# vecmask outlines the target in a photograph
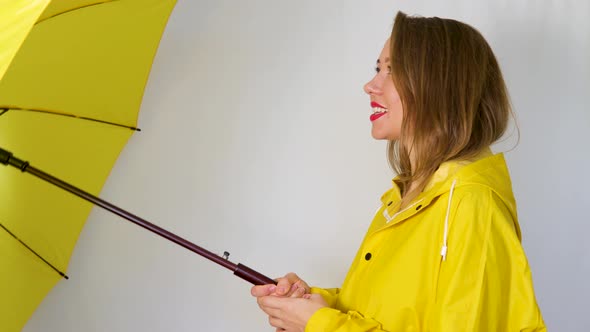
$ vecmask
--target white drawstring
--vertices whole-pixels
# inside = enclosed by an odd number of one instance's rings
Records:
[[[386,223],[388,223],[393,219],[389,214],[387,209],[386,207],[383,211],[383,215],[386,219]]]
[[[445,220],[444,225],[443,245],[441,249],[441,255],[444,261],[446,260],[446,256],[448,247],[447,248],[448,228],[448,222],[451,205],[452,198],[454,190],[455,185],[457,180],[455,179],[452,184],[451,187],[449,196],[448,203]]]

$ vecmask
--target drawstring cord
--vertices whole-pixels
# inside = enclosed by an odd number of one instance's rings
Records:
[[[444,225],[443,245],[441,249],[441,254],[443,261],[446,261],[446,257],[448,248],[447,244],[448,236],[448,223],[451,205],[452,199],[453,194],[456,183],[456,178],[452,183],[449,196],[448,203],[445,220]]]

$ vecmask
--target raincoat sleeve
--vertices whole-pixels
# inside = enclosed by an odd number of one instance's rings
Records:
[[[328,304],[329,307],[322,308],[312,315],[305,328],[305,332],[346,331],[359,331],[376,332],[380,331],[387,332],[381,328],[381,324],[373,319],[364,316],[358,312],[354,311],[349,311],[348,313],[344,313],[334,308],[338,299],[340,288],[325,289],[316,287],[311,287],[311,293],[316,294],[320,294]]]
[[[436,287],[436,298],[424,330],[433,332],[454,331],[547,331],[534,296],[531,272],[520,241],[517,222],[504,201],[490,189],[485,190],[475,189],[467,191],[457,192],[457,200],[453,200],[448,237],[448,250],[446,260],[441,261],[440,271]]]
[[[315,312],[309,320],[305,328],[305,332],[376,332],[388,332],[381,328],[381,324],[372,318],[366,317],[356,311],[351,311],[344,313],[336,309],[328,307],[324,307]]]
[[[322,296],[324,300],[328,303],[328,306],[333,307],[335,306],[340,290],[339,288],[331,288],[327,289],[316,287],[312,287],[311,289],[311,293],[314,294],[318,294]]]

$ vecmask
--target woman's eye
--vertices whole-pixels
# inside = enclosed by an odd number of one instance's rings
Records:
[[[388,65],[386,74],[389,75],[393,72],[392,71],[391,66],[389,66]],[[376,73],[380,73],[381,72],[381,68],[379,67],[375,67],[375,71]]]

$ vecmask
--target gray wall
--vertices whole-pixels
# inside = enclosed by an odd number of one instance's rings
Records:
[[[370,139],[369,105],[361,87],[372,75],[374,62],[391,28],[394,13],[399,9],[408,13],[449,17],[468,22],[480,30],[492,45],[501,63],[518,119],[521,137],[517,147],[506,153],[518,202],[525,247],[531,264],[538,299],[550,331],[590,331],[588,308],[590,266],[589,221],[590,111],[590,43],[590,1],[378,1],[283,1],[261,0],[239,1],[201,1],[179,0],[161,44],[146,91],[138,125],[144,130],[131,139],[100,196],[215,252],[231,251],[231,261],[243,263],[274,277],[294,270],[314,285],[339,286],[383,192],[393,176],[385,161],[385,144]],[[221,267],[96,208],[82,233],[68,270],[71,280],[57,284],[25,328],[25,332],[70,331],[272,331],[249,292],[250,286]],[[507,151],[515,145],[515,134],[494,149]]]

